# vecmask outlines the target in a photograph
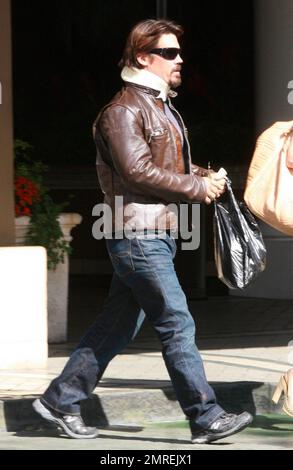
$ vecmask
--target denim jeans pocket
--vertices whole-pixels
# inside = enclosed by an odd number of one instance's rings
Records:
[[[132,258],[130,253],[128,253],[128,252],[116,254],[109,252],[110,258],[114,269],[116,273],[119,277],[124,277],[135,270]]]

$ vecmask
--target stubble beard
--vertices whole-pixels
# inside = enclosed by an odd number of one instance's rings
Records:
[[[171,75],[170,80],[169,86],[172,88],[176,88],[180,86],[182,82],[181,71],[181,66],[180,68],[173,70],[174,75]],[[176,77],[175,75],[176,72]]]
[[[169,86],[174,89],[180,86],[182,82],[181,76],[180,78],[174,78],[170,80]]]

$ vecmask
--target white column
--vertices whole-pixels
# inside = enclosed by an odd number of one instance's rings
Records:
[[[47,337],[47,271],[46,266],[47,262],[45,249],[41,247],[0,247],[0,288],[1,292],[0,299],[0,369],[17,369],[21,368],[29,369],[46,367],[47,356],[48,352]]]

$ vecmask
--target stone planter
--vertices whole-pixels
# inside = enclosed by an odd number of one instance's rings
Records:
[[[68,256],[65,256],[65,263],[60,263],[54,271],[48,269],[47,280],[48,301],[47,305],[48,309],[48,343],[59,343],[67,340],[67,320],[68,298],[68,285],[69,263]],[[76,213],[62,213],[59,217],[60,224],[64,237],[67,242],[71,242],[72,238],[70,234],[72,229],[82,221],[82,217]],[[16,245],[23,245],[29,221],[29,217],[23,216],[15,219],[15,229]]]

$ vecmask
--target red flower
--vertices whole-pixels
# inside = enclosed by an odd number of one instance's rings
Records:
[[[34,182],[27,178],[23,176],[17,176],[14,183],[15,187],[15,212],[16,216],[26,215],[31,217],[31,209],[34,203],[40,200],[39,188]]]

